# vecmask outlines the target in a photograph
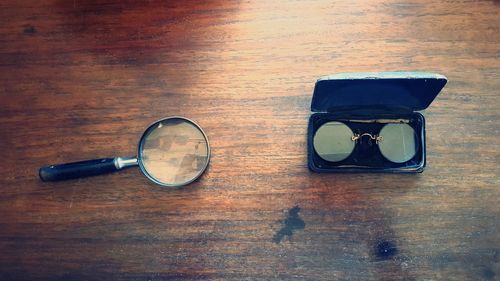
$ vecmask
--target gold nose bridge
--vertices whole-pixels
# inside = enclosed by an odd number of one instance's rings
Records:
[[[376,141],[377,145],[380,141],[383,141],[383,137],[379,135],[373,135],[369,133],[364,133],[362,134],[354,134],[351,138],[352,141],[357,141],[363,137],[363,136],[367,136],[371,139]]]

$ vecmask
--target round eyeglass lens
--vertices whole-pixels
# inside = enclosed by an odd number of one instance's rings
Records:
[[[193,122],[184,118],[174,117],[159,121],[148,128],[141,139],[139,147],[139,164],[142,170],[150,179],[159,184],[167,186],[179,186],[187,184],[195,180],[201,175],[208,165],[210,153],[209,145],[206,136],[200,127]]]
[[[399,123],[401,124],[386,124],[381,130],[379,134],[383,139],[379,143],[379,148],[382,155],[388,160],[395,163],[403,163],[408,161],[412,159],[415,155],[417,151],[417,145],[415,132],[413,128],[407,124]]]
[[[318,128],[313,139],[313,145],[316,152],[321,158],[327,161],[334,162],[342,161],[348,157],[354,149],[355,143],[352,139],[353,133],[349,127],[343,123],[339,122],[327,122]]]

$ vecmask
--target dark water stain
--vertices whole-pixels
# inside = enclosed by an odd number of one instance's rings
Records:
[[[286,219],[282,222],[284,226],[273,236],[272,241],[275,243],[279,244],[287,235],[289,239],[292,237],[294,231],[297,230],[301,230],[305,228],[305,224],[304,220],[299,217],[300,208],[299,206],[295,206],[288,211],[288,215]]]
[[[489,280],[494,280],[494,279],[496,275],[496,274],[491,268],[487,267],[488,268],[484,268],[482,273],[483,273],[484,278],[488,279]]]
[[[36,33],[37,32],[35,27],[31,25],[25,25],[23,31],[24,34],[28,34],[31,35]]]
[[[379,259],[386,260],[390,259],[398,253],[398,250],[395,244],[392,242],[384,240],[381,240],[376,244],[375,249],[375,254]]]

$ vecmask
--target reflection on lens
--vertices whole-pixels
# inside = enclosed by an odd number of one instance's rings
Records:
[[[313,141],[313,145],[316,152],[322,159],[332,162],[337,162],[346,159],[353,151],[355,144],[352,140],[353,132],[348,126],[340,122],[329,122],[322,125],[315,133]]]
[[[140,165],[147,176],[157,183],[168,186],[178,186],[190,183],[200,176],[208,165],[209,157],[209,148],[208,141],[203,131],[193,122],[187,119],[176,117],[163,120],[151,126],[145,133],[139,146]]]
[[[379,147],[380,151],[385,158],[390,161],[396,163],[403,163],[408,161],[414,157],[417,150],[416,143],[415,138],[416,140],[415,132],[413,128],[407,124],[386,124],[382,129],[379,134],[383,139],[379,143]]]

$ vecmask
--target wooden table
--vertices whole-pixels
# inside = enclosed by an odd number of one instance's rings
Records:
[[[0,2],[0,147],[2,151],[0,189],[0,280],[500,280],[499,94],[500,6],[498,1],[359,1],[203,1],[84,1],[25,1]],[[306,156],[306,130],[314,81],[321,75],[344,72],[397,70],[440,72],[449,78],[448,85],[426,112],[428,168],[418,175],[376,174],[316,174],[308,171]],[[155,119],[178,114],[195,120],[206,130],[213,150],[209,169],[199,181],[182,189],[163,188],[150,183],[136,168],[110,175],[48,184],[38,180],[38,168],[43,165],[103,157],[134,155],[141,132]]]

